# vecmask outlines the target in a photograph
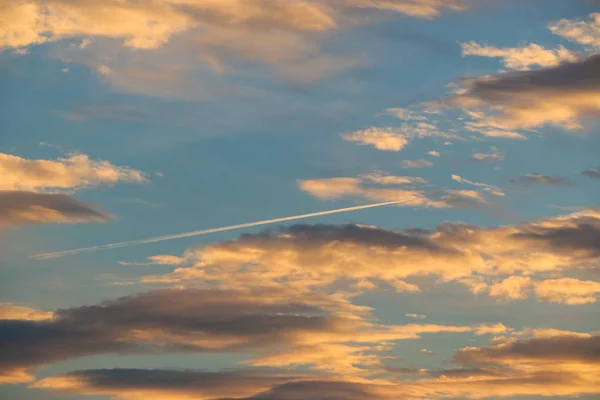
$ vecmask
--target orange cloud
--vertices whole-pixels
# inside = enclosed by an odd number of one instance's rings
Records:
[[[0,303],[0,320],[15,320],[38,321],[48,320],[53,318],[54,314],[51,312],[42,311],[34,309],[28,307],[20,306],[8,303]]]
[[[144,182],[146,178],[142,172],[128,168],[118,167],[106,161],[94,161],[84,154],[72,154],[65,158],[60,158],[56,160],[37,160],[27,159],[4,153],[0,153],[0,174],[3,178],[0,184],[0,190],[13,190],[38,191],[51,188],[62,189],[71,189],[102,184],[114,184],[120,182]]]
[[[572,305],[592,303],[596,303],[596,298],[600,296],[600,282],[592,281],[584,281],[572,278],[562,278],[558,279],[552,279],[540,281],[535,283],[535,290],[537,298],[541,300],[557,303],[564,303]]]
[[[472,41],[465,43],[461,43],[462,53],[463,56],[471,55],[478,56],[502,58],[504,64],[507,68],[522,70],[527,70],[532,66],[550,67],[558,65],[564,62],[574,62],[578,61],[579,57],[576,53],[572,52],[561,46],[556,49],[547,49],[542,46],[532,43],[513,48],[508,47],[500,48],[487,45],[481,45]]]

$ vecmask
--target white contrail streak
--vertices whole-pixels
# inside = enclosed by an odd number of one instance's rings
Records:
[[[77,254],[118,248],[138,245],[176,239],[193,236],[238,229],[282,222],[299,219],[308,218],[332,214],[359,210],[376,207],[384,206],[404,202],[402,201],[395,201],[357,206],[319,212],[273,219],[234,225],[169,235],[131,241],[122,242],[76,249],[70,250],[46,253],[31,256],[30,258],[37,259],[48,259]]]

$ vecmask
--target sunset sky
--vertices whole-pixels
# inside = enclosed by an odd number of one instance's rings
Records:
[[[591,0],[0,0],[0,398],[10,400],[378,400],[596,398],[600,397],[600,1]],[[355,209],[268,224],[263,221],[351,207]],[[254,222],[259,224],[187,235],[180,234]]]

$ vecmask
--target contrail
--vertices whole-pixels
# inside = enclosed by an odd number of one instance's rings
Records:
[[[371,204],[344,208],[299,215],[246,223],[221,227],[156,237],[138,240],[122,242],[76,249],[70,250],[46,253],[31,256],[30,258],[37,259],[48,259],[77,254],[118,248],[138,245],[176,239],[193,236],[197,236],[212,233],[238,229],[282,222],[299,219],[308,218],[338,213],[347,212],[395,204],[403,202],[402,200],[395,201]]]

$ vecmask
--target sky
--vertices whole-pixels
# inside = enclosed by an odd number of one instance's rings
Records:
[[[598,398],[600,369],[600,156],[600,2],[593,0],[0,0],[0,398],[24,400],[361,400]]]

